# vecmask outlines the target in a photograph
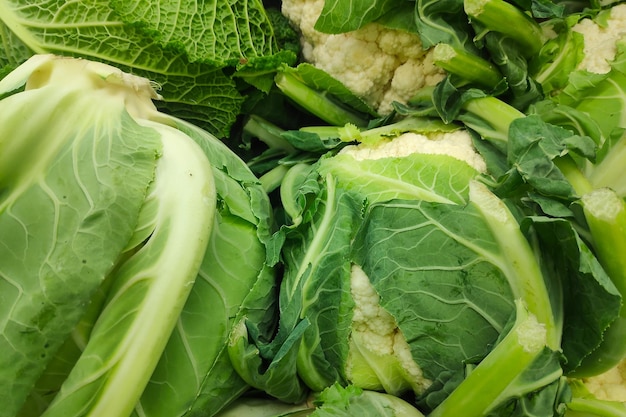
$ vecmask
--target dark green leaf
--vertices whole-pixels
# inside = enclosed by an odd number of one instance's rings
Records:
[[[333,34],[347,32],[355,30],[375,20],[396,6],[397,2],[393,0],[376,0],[367,2],[339,0],[327,0],[315,25],[315,29],[321,32]]]
[[[444,373],[458,371],[468,359],[480,358],[487,354],[514,311],[511,289],[505,277],[494,261],[498,256],[498,246],[481,216],[473,207],[403,200],[372,205],[357,235],[354,245],[354,262],[362,266],[381,298],[381,305],[394,316],[411,349],[412,356],[422,369],[427,378],[434,380]],[[480,242],[480,250],[475,246],[468,242]]]
[[[424,47],[428,48],[439,43],[445,43],[461,49],[466,49],[471,52],[475,50],[472,40],[474,33],[469,23],[469,20],[464,11],[463,4],[463,0],[417,0],[415,3],[415,12],[418,31]]]
[[[325,152],[335,148],[343,142],[338,138],[323,138],[319,135],[315,133],[297,130],[285,131],[281,136],[284,138],[295,148],[305,151],[314,152]]]
[[[571,151],[587,158],[593,158],[595,150],[595,142],[589,137],[572,134],[569,130],[543,122],[539,116],[533,115],[517,119],[512,122],[509,130],[508,157],[509,162],[535,190],[549,196],[567,199],[571,198],[577,194],[567,176],[557,167],[555,160],[566,155]]]
[[[563,352],[566,361],[563,365],[567,371],[575,370],[582,360],[600,344],[605,330],[618,316],[621,305],[621,296],[593,253],[580,237],[569,221],[564,219],[551,219],[547,217],[531,217],[529,220],[537,231],[541,240],[542,251],[545,257],[551,259],[554,265],[551,275],[561,282],[564,288],[563,301],[564,305]]]

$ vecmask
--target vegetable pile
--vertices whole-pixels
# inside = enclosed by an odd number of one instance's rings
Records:
[[[626,5],[621,2],[524,0],[436,0],[351,2],[344,0],[310,0],[146,3],[96,0],[31,2],[0,0],[0,352],[0,417],[337,416],[626,416],[626,54]]]

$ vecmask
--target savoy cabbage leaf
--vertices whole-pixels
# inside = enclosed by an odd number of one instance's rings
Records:
[[[35,53],[49,53],[86,58],[106,62],[126,71],[151,79],[159,86],[163,101],[160,105],[170,113],[203,126],[213,134],[225,136],[241,108],[243,98],[229,74],[242,65],[253,65],[271,70],[279,63],[295,59],[293,52],[281,53],[276,43],[272,26],[260,1],[162,2],[111,2],[96,0],[73,2],[46,0],[31,2],[8,0],[0,2],[0,34],[3,46],[0,50],[0,67],[10,69]]]

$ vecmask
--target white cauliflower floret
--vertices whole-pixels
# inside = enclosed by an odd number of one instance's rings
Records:
[[[363,270],[358,265],[353,265],[351,272],[351,294],[355,304],[352,321],[351,352],[346,365],[346,370],[349,378],[358,385],[363,382],[368,383],[380,377],[384,379],[394,373],[401,373],[390,379],[404,378],[406,382],[405,386],[409,386],[417,393],[421,393],[433,383],[424,377],[421,369],[415,362],[411,354],[409,345],[397,325],[393,316],[380,305],[380,298]],[[376,373],[379,369],[382,375],[372,375],[368,381],[362,381],[362,375],[355,376],[364,369],[363,361],[369,361],[364,367],[371,367],[366,373]],[[383,386],[389,393],[398,394],[401,392],[393,392],[394,387]],[[373,385],[362,387],[376,389],[380,387]]]
[[[364,335],[363,340],[366,348],[381,355],[388,355],[393,354],[394,334],[397,329],[395,321],[391,315],[379,305],[380,300],[379,296],[371,285],[368,278],[362,269],[357,266],[353,266],[351,273],[351,292],[355,305],[352,321],[352,326],[353,330]]]
[[[348,153],[357,160],[363,160],[393,157],[404,157],[414,153],[448,155],[467,163],[479,172],[486,172],[486,164],[483,158],[474,148],[471,137],[468,131],[461,129],[451,132],[445,132],[431,133],[427,136],[417,133],[407,132],[391,140],[383,140],[378,144],[374,146],[351,145],[344,148],[340,153]]]
[[[600,375],[588,378],[584,380],[584,384],[589,391],[600,400],[626,402],[626,360],[623,360],[619,365]]]
[[[325,71],[340,81],[356,95],[360,97],[382,114],[391,113],[393,100],[404,103],[421,88],[426,85],[434,85],[444,77],[444,71],[434,65],[431,51],[424,51],[419,36],[402,31],[387,28],[375,23],[370,23],[355,31],[339,34],[325,34],[315,30],[314,26],[324,6],[324,0],[285,0],[282,4],[282,12],[301,33],[301,38],[303,58],[308,62]]]
[[[579,65],[579,69],[584,69],[590,72],[599,74],[608,73],[610,70],[610,62],[614,60],[616,53],[616,43],[626,32],[626,4],[621,4],[613,7],[610,11],[610,17],[608,18],[606,28],[597,24],[590,19],[583,19],[573,27],[573,30],[582,34],[584,38],[584,57],[582,61]]]
[[[443,77],[443,72],[434,64],[433,55],[429,52],[418,58],[412,58],[401,64],[395,69],[390,85],[384,92],[380,103],[378,107],[380,113],[385,113],[391,110],[393,101],[405,103],[423,86],[435,86]],[[423,80],[423,83],[416,83],[416,80]]]

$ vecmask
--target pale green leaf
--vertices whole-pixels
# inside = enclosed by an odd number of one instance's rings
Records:
[[[4,371],[0,376],[0,401],[3,405],[0,415],[14,415],[20,407],[38,376],[80,319],[89,300],[113,266],[132,233],[154,169],[154,161],[159,145],[153,130],[137,126],[127,114],[109,114],[109,124],[103,122],[98,129],[84,129],[78,122],[56,154],[55,162],[47,166],[46,174],[21,191],[19,196],[13,196],[10,189],[3,192],[2,199],[7,205],[0,203],[0,295],[0,366]],[[2,101],[0,137],[15,135],[18,131],[14,127],[20,111],[32,114],[34,106],[15,108],[12,103]],[[54,133],[55,124],[47,123],[45,128]],[[68,125],[65,119],[57,119],[58,123]]]

